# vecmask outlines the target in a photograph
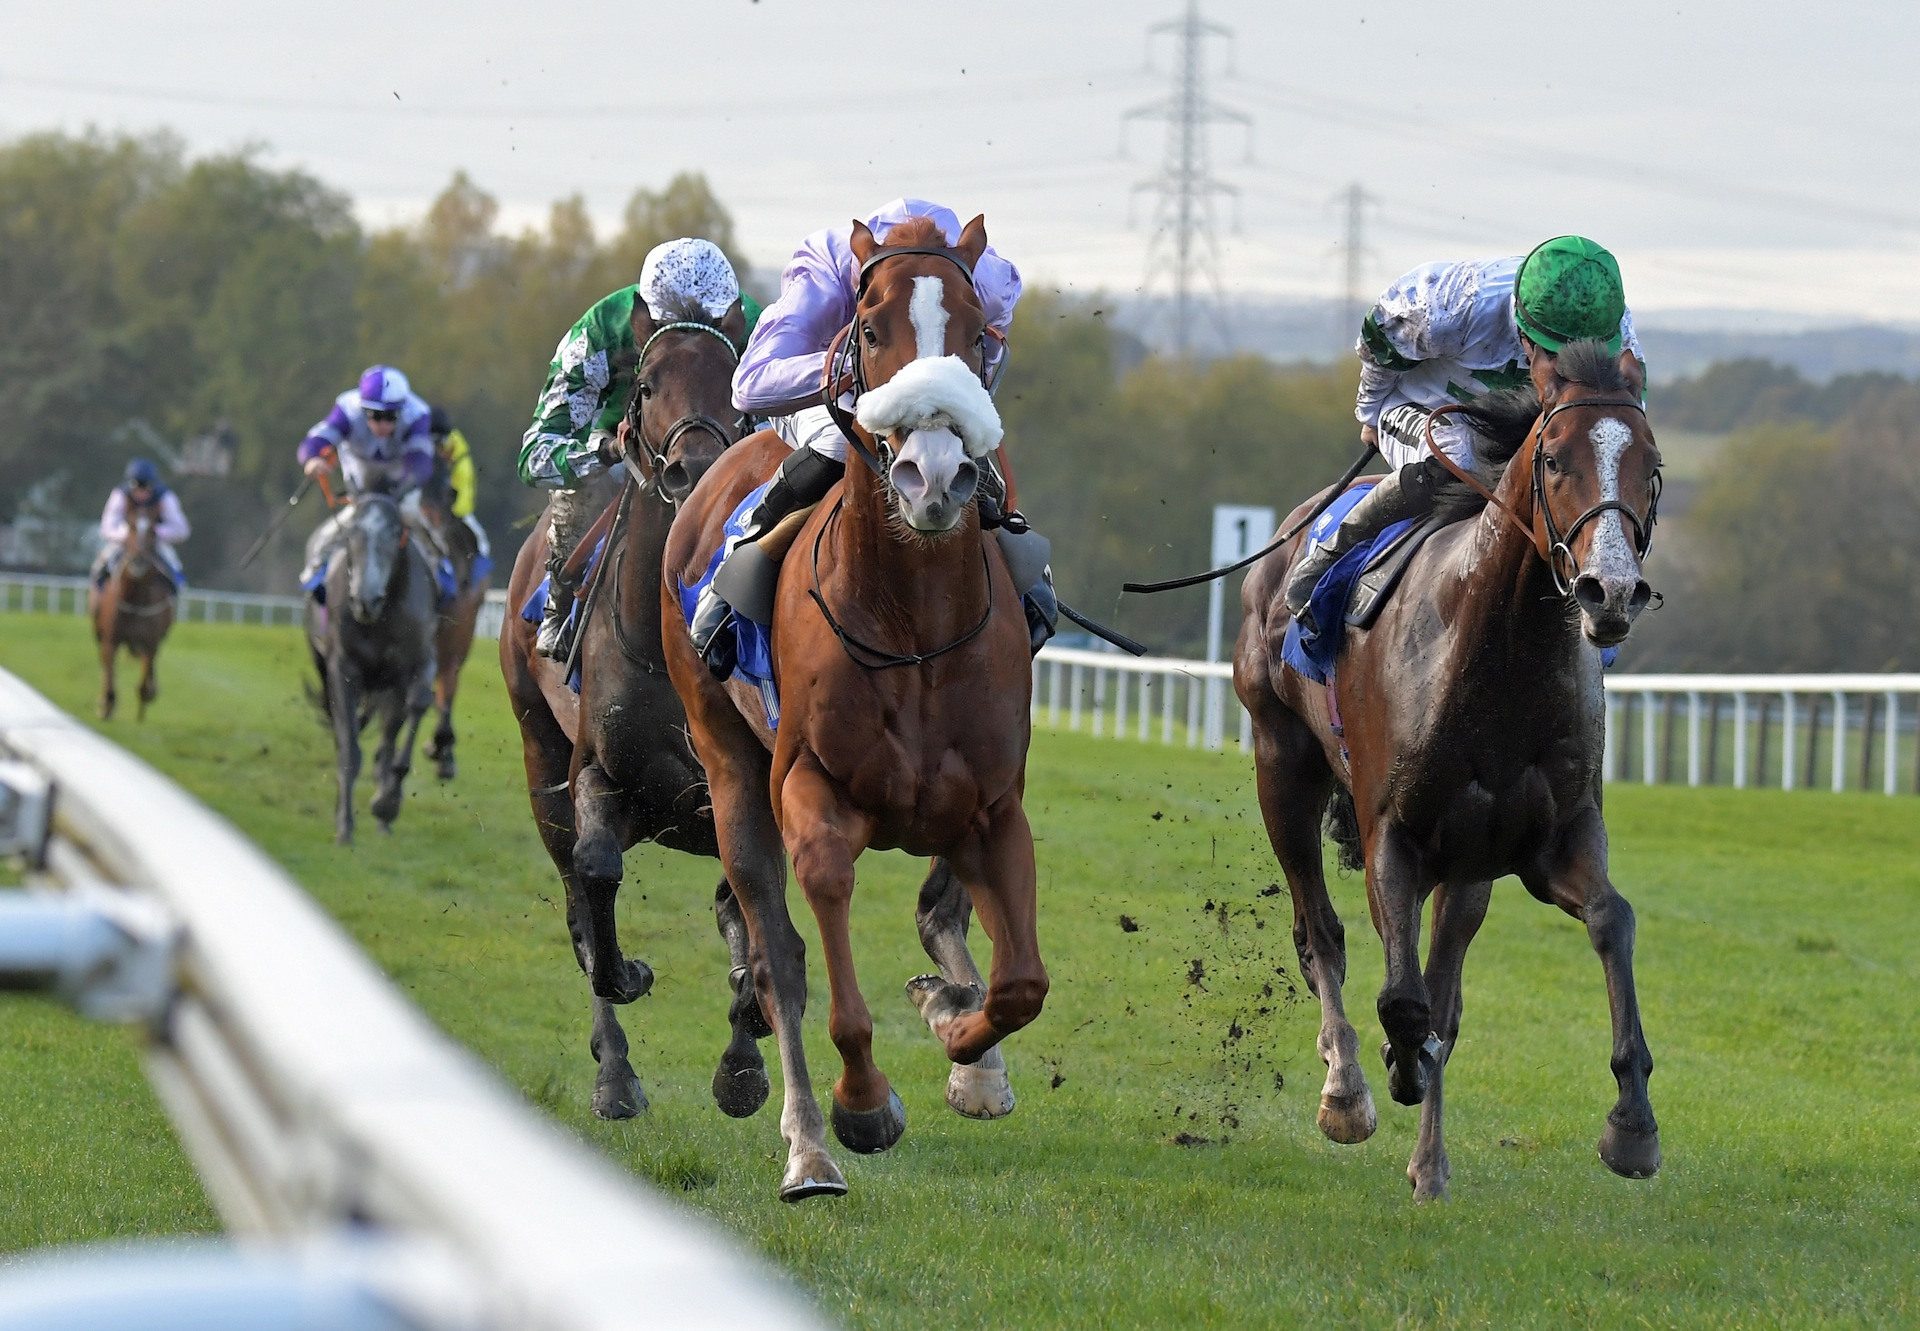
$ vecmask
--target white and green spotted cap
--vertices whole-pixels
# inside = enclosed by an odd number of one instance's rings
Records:
[[[674,311],[692,302],[716,320],[724,316],[741,295],[737,274],[723,252],[709,240],[684,236],[655,246],[644,259],[638,284],[639,293],[655,321],[670,320]]]

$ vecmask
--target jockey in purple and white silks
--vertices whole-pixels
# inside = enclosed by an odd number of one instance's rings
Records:
[[[849,444],[821,400],[826,357],[834,337],[854,319],[861,266],[851,250],[851,223],[813,232],[801,242],[782,273],[780,295],[763,313],[734,375],[734,405],[752,417],[769,417],[771,426],[793,450],[749,519],[743,535],[726,552],[756,541],[788,515],[819,501],[844,472]],[[989,244],[974,268],[973,279],[989,331],[982,379],[994,385],[1006,356],[1006,336],[1023,287],[1018,269]],[[696,647],[717,675],[730,673],[730,635],[718,632],[733,611],[710,583],[703,591],[690,628]],[[926,200],[902,198],[883,205],[864,220],[877,241],[885,245],[888,230],[911,217],[932,219],[950,247],[958,243],[963,224],[951,209]],[[1036,645],[1051,636],[1054,607],[1050,584],[1043,578],[1030,595],[1030,613]],[[1006,487],[989,457],[982,458],[982,500],[993,505],[997,520]],[[1026,535],[1025,522],[1015,513],[1006,531]]]
[[[382,492],[401,502],[402,511],[435,550],[441,549],[438,536],[418,513],[419,488],[432,477],[435,455],[429,404],[413,392],[406,375],[390,366],[373,365],[363,373],[356,388],[341,393],[325,418],[313,426],[298,447],[297,456],[307,476],[316,476],[339,464],[349,500],[370,490]],[[309,538],[303,585],[322,574],[339,535],[341,514],[333,514]]]
[[[122,482],[110,494],[102,513],[99,528],[101,548],[92,565],[93,585],[102,587],[123,559],[135,515],[145,513],[153,520],[156,551],[177,588],[182,581],[181,566],[174,546],[190,537],[190,527],[177,495],[160,481],[157,467],[147,459],[134,459],[128,463]]]
[[[1423,265],[1393,282],[1365,317],[1355,349],[1361,362],[1355,412],[1365,442],[1373,444],[1394,470],[1355,505],[1324,541],[1308,542],[1289,575],[1286,598],[1296,617],[1306,606],[1316,583],[1341,555],[1400,519],[1425,516],[1447,472],[1425,447],[1426,427],[1434,410],[1446,404],[1470,404],[1490,393],[1527,386],[1532,356],[1555,356],[1570,340],[1599,339],[1617,356],[1623,347],[1644,363],[1614,256],[1594,242],[1576,235],[1546,240],[1527,255]],[[1477,431],[1457,414],[1434,423],[1434,442],[1452,461],[1490,483],[1494,478],[1479,458]]]

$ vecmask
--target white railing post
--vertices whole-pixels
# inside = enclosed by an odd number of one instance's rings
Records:
[[[1782,775],[1782,790],[1791,791],[1795,787],[1794,771],[1796,758],[1794,740],[1795,710],[1794,695],[1790,690],[1782,693],[1783,700]]]
[[[1169,671],[1161,673],[1162,742],[1168,745],[1173,744],[1174,710],[1174,698],[1178,677],[1174,672]]]
[[[1690,787],[1698,787],[1701,783],[1701,695],[1699,691],[1690,691],[1688,695],[1689,704],[1688,723],[1688,783]]]
[[[1240,746],[1243,752],[1251,752],[1253,748],[1253,735],[1251,715],[1236,699],[1235,708],[1240,717],[1239,730],[1239,738]]]
[[[1743,691],[1736,691],[1734,695],[1734,785],[1736,789],[1746,789],[1748,774],[1747,729],[1747,694]]]
[[[1147,742],[1150,738],[1150,689],[1157,677],[1144,671],[1140,675],[1139,705],[1137,709],[1137,717],[1138,741]]]
[[[1063,688],[1064,666],[1056,658],[1049,667],[1049,724],[1057,727],[1060,719],[1060,701]]]
[[[1604,699],[1605,717],[1602,770],[1603,781],[1614,782],[1619,779],[1619,747],[1617,734],[1619,722],[1619,700],[1609,692]]]
[[[1117,671],[1115,676],[1116,694],[1114,726],[1114,739],[1126,739],[1128,713],[1128,698],[1129,672]]]
[[[1643,783],[1649,785],[1656,784],[1658,774],[1656,748],[1655,693],[1649,690],[1641,693],[1642,705]]]
[[[1846,717],[1847,713],[1846,694],[1837,690],[1832,695],[1834,704],[1832,754],[1831,790],[1835,793],[1842,793],[1845,788],[1846,744]]]
[[[1202,738],[1200,726],[1200,677],[1189,673],[1186,677],[1186,709],[1187,747],[1199,747]]]
[[[1898,740],[1899,694],[1889,690],[1886,696],[1884,779],[1884,794],[1891,796],[1897,794],[1898,780]]]
[[[1070,669],[1069,730],[1078,733],[1080,721],[1082,686],[1082,667],[1077,661]]]

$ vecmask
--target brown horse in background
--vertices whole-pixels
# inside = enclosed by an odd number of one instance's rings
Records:
[[[141,663],[137,719],[142,720],[158,692],[155,664],[158,651],[174,620],[177,590],[159,555],[154,512],[151,506],[131,507],[124,555],[104,586],[90,593],[90,613],[102,671],[102,686],[96,709],[101,719],[111,719],[117,703],[115,659],[123,646]]]
[[[921,900],[921,935],[944,975],[916,977],[908,990],[954,1064],[971,1071],[1000,1041],[1039,1014],[1048,983],[1037,946],[1034,848],[1022,801],[1029,734],[1029,640],[1021,603],[997,544],[984,536],[973,501],[978,457],[998,440],[998,420],[978,379],[985,322],[970,272],[987,245],[983,219],[975,218],[950,250],[935,226],[915,218],[890,229],[885,249],[857,222],[850,239],[863,276],[853,324],[843,335],[866,385],[856,443],[873,462],[849,462],[844,482],[805,520],[780,571],[771,638],[782,708],[777,733],[769,728],[759,695],[742,682],[716,683],[683,632],[666,635],[666,660],[708,777],[721,858],[746,918],[753,982],[777,1037],[785,1087],[783,1200],[844,1193],[848,1185],[829,1154],[801,1040],[807,989],[803,945],[786,909],[785,874],[788,856],[819,924],[830,989],[829,1032],[844,1062],[833,1092],[833,1130],[848,1148],[867,1153],[892,1147],[906,1127],[903,1104],[871,1057],[872,1019],[856,980],[848,930],[856,858],[870,846],[940,857],[928,889],[949,876],[963,885],[994,943],[991,980],[982,994],[970,958],[942,957],[928,937],[926,889]],[[740,500],[775,471],[788,449],[774,434],[743,442],[707,472],[673,526],[659,598],[662,619],[679,614],[679,590],[700,576]]]
[[[1531,394],[1472,413],[1512,458],[1483,512],[1430,538],[1372,628],[1351,630],[1330,691],[1284,667],[1280,652],[1288,621],[1283,591],[1298,541],[1264,560],[1246,580],[1234,675],[1237,692],[1253,717],[1260,809],[1294,899],[1294,936],[1304,977],[1323,1007],[1318,1049],[1329,1069],[1317,1120],[1334,1142],[1361,1142],[1375,1130],[1375,1112],[1342,1003],[1345,940],[1321,871],[1321,820],[1333,797],[1335,835],[1351,868],[1364,865],[1370,914],[1386,950],[1386,977],[1378,1001],[1393,1099],[1422,1107],[1419,1138],[1407,1170],[1417,1200],[1445,1196],[1450,1170],[1442,1136],[1442,1076],[1459,1031],[1463,956],[1485,916],[1493,878],[1514,873],[1532,894],[1582,920],[1605,971],[1619,1095],[1598,1145],[1603,1162],[1621,1175],[1644,1179],[1659,1167],[1658,1133],[1646,1086],[1653,1065],[1642,1031],[1633,973],[1634,913],[1609,879],[1601,794],[1605,717],[1599,649],[1620,643],[1653,595],[1640,570],[1653,530],[1660,458],[1641,405],[1641,368],[1629,354],[1616,363],[1599,343],[1574,343],[1556,357],[1534,355]],[[1424,976],[1418,960],[1421,906],[1433,896],[1433,932]]]
[[[435,761],[438,778],[443,781],[456,777],[455,732],[452,719],[460,672],[469,656],[479,614],[488,590],[488,580],[473,580],[472,572],[479,555],[479,544],[470,527],[450,514],[442,494],[423,496],[421,510],[445,546],[460,588],[453,601],[439,611],[435,638],[436,672],[434,683],[434,704],[439,719],[425,755]]]

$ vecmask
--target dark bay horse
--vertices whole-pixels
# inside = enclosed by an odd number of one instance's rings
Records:
[[[1531,394],[1486,408],[1477,418],[1512,458],[1483,512],[1432,537],[1371,629],[1353,631],[1336,670],[1337,713],[1323,688],[1282,666],[1286,572],[1298,542],[1263,561],[1247,579],[1233,676],[1253,719],[1260,804],[1269,836],[1291,889],[1301,971],[1323,1007],[1318,1049],[1329,1069],[1317,1120],[1335,1142],[1361,1142],[1374,1131],[1376,1115],[1343,1006],[1344,937],[1322,874],[1321,825],[1331,795],[1344,855],[1363,861],[1371,916],[1385,946],[1386,976],[1378,1001],[1393,1099],[1422,1106],[1418,1143],[1406,1171],[1418,1200],[1445,1196],[1450,1170],[1442,1137],[1442,1076],[1459,1031],[1463,956],[1486,914],[1492,879],[1514,873],[1534,896],[1583,920],[1606,975],[1618,1096],[1598,1145],[1604,1163],[1626,1177],[1647,1178],[1659,1167],[1658,1133],[1646,1086],[1653,1065],[1642,1030],[1633,972],[1634,913],[1608,877],[1601,772],[1605,720],[1599,649],[1620,643],[1653,594],[1642,575],[1659,489],[1659,454],[1641,406],[1641,369],[1629,354],[1615,363],[1600,343],[1572,343],[1556,358],[1535,354]],[[1424,975],[1418,961],[1421,907],[1434,898],[1432,933]]]
[[[721,859],[746,919],[752,980],[777,1037],[786,1095],[781,1124],[789,1155],[779,1194],[787,1200],[846,1192],[808,1076],[801,1028],[807,993],[803,945],[786,908],[787,857],[818,921],[830,986],[829,1032],[844,1062],[833,1092],[833,1131],[848,1148],[867,1153],[892,1147],[906,1127],[903,1104],[871,1057],[872,1018],[856,981],[848,930],[856,858],[871,846],[939,857],[929,888],[952,872],[994,941],[991,979],[982,993],[970,958],[942,957],[927,937],[927,894],[921,898],[922,936],[944,975],[916,977],[908,990],[954,1064],[971,1068],[1039,1013],[1048,985],[1036,939],[1035,850],[1022,802],[1029,735],[1029,646],[1021,602],[997,545],[982,533],[973,499],[979,458],[999,441],[998,417],[978,378],[985,324],[970,272],[987,245],[983,219],[975,218],[950,250],[936,227],[917,218],[893,227],[884,248],[857,222],[850,242],[863,274],[853,325],[842,334],[866,385],[854,431],[873,466],[850,460],[844,482],[803,524],[780,570],[771,641],[782,707],[777,733],[770,729],[758,694],[741,683],[717,684],[682,633],[667,634],[667,664],[709,779]],[[660,594],[663,616],[677,613],[680,588],[700,575],[739,501],[787,456],[783,442],[766,433],[739,445],[709,471],[674,522]]]
[[[675,509],[699,477],[737,438],[742,424],[731,403],[731,378],[744,328],[737,314],[717,325],[695,306],[657,325],[643,302],[635,302],[633,324],[639,356],[621,435],[633,472],[618,467],[601,489],[621,507],[578,634],[581,692],[567,688],[564,668],[534,651],[535,628],[517,614],[546,569],[550,524],[540,520],[518,554],[508,588],[509,611],[500,637],[500,662],[522,736],[530,802],[539,834],[564,883],[568,929],[578,963],[590,980],[593,1013],[590,1048],[599,1066],[591,1106],[603,1118],[630,1118],[646,1108],[648,1100],[628,1060],[628,1042],[614,1009],[648,992],[653,974],[644,962],[623,955],[613,915],[626,850],[645,838],[698,855],[717,856],[702,771],[686,740],[683,711],[665,673],[657,592],[663,549]],[[768,1083],[756,1041],[768,1032],[744,975],[746,932],[725,879],[716,890],[715,916],[733,957],[732,1037],[713,1080],[716,1102],[735,1117],[753,1113],[767,1097]]]
[[[460,673],[470,653],[478,618],[488,590],[488,579],[473,579],[472,573],[480,554],[477,540],[465,523],[450,516],[441,495],[423,499],[422,512],[446,544],[460,589],[452,601],[439,611],[435,641],[436,674],[434,684],[434,705],[439,719],[425,754],[436,763],[437,776],[445,782],[457,775],[453,713]]]
[[[399,813],[419,727],[433,700],[437,590],[429,561],[407,529],[398,504],[388,495],[371,491],[355,498],[344,521],[344,538],[327,566],[324,603],[308,601],[306,624],[308,643],[321,684],[320,701],[335,737],[337,774],[336,841],[351,844],[354,825],[352,790],[361,766],[360,732],[376,712],[381,720],[381,742],[376,754],[377,790],[369,809],[387,832]]]
[[[104,586],[91,594],[90,612],[102,671],[102,686],[96,709],[101,719],[110,719],[116,707],[116,659],[123,646],[141,663],[137,717],[141,721],[158,692],[155,664],[158,651],[174,620],[177,588],[163,564],[158,545],[153,507],[135,505],[129,509],[129,530],[122,558]]]

